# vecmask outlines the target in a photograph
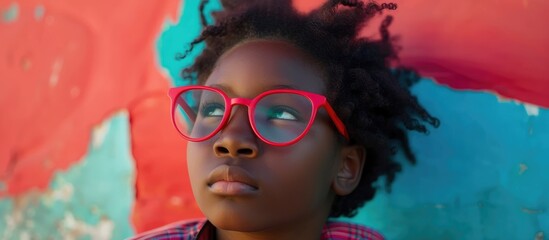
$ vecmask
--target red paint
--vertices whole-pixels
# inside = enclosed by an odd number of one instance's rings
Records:
[[[0,181],[6,184],[6,189],[0,190],[0,197],[21,195],[33,189],[45,191],[55,172],[64,170],[84,157],[89,146],[92,127],[100,123],[118,110],[129,109],[132,126],[133,156],[140,171],[137,177],[137,196],[133,219],[138,230],[148,229],[178,218],[193,217],[199,214],[194,205],[187,181],[184,157],[184,143],[169,123],[163,120],[169,119],[168,106],[157,105],[165,110],[145,108],[141,105],[152,95],[166,101],[169,82],[160,72],[155,59],[155,42],[165,20],[177,18],[181,2],[177,0],[161,1],[83,1],[28,0],[17,2],[19,9],[18,17],[12,23],[0,22],[0,113]],[[43,17],[35,18],[35,9],[38,5],[45,9]],[[0,5],[1,10],[9,7],[11,2],[2,1]],[[180,202],[176,208],[168,204]]]
[[[547,27],[549,20],[549,2],[528,0],[503,1],[493,0],[482,1],[474,0],[452,1],[416,0],[394,0],[398,5],[398,10],[389,13],[396,17],[390,29],[393,35],[402,36],[399,42],[403,49],[400,56],[402,64],[416,68],[425,76],[434,77],[436,81],[454,88],[488,90],[508,98],[512,98],[549,108],[549,66],[549,31]],[[322,1],[296,0],[295,6],[303,12],[319,5]],[[376,29],[369,29],[363,33],[367,36],[373,36]],[[377,23],[369,26],[379,26]]]
[[[186,143],[172,125],[170,114],[170,101],[165,90],[141,99],[130,107],[130,115],[132,139],[132,152],[135,157],[137,174],[136,183],[136,199],[132,219],[137,232],[148,230],[178,220],[189,218],[196,218],[202,216],[194,200],[188,179],[187,166],[185,161],[186,151]]]
[[[0,181],[5,183],[7,188],[0,191],[0,197],[21,195],[32,189],[45,190],[55,171],[66,169],[84,156],[89,145],[91,128],[119,110],[129,108],[131,124],[132,151],[137,167],[136,202],[132,219],[138,232],[176,220],[200,215],[191,194],[184,160],[185,144],[169,123],[167,92],[168,82],[161,74],[155,60],[155,42],[165,18],[175,19],[180,8],[178,0],[160,1],[83,1],[28,0],[18,1],[19,13],[14,22],[0,22]],[[549,32],[543,25],[549,21],[549,2],[526,0],[506,1],[486,0],[444,1],[424,0],[408,1],[398,0],[399,9],[392,13],[396,18],[391,29],[394,34],[402,36],[402,63],[417,68],[425,75],[435,77],[439,82],[461,89],[481,89],[494,91],[504,96],[548,107],[549,77]],[[321,1],[299,0],[296,4],[301,10],[310,9]],[[44,6],[44,17],[37,19],[34,15],[36,6]],[[7,9],[12,2],[2,1],[0,8]]]

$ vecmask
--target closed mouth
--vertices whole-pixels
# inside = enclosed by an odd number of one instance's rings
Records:
[[[238,166],[224,165],[220,165],[213,170],[209,175],[207,185],[210,191],[216,194],[223,195],[246,195],[255,193],[259,190],[257,182],[246,170]]]

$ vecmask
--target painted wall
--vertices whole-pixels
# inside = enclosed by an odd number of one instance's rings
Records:
[[[198,1],[108,1],[0,0],[0,197],[0,239],[118,239],[180,219],[201,216],[192,196],[186,175],[184,154],[186,146],[169,123],[167,88],[178,83],[179,70],[191,60],[174,61],[175,54],[184,51],[188,44],[199,32]],[[417,1],[396,1],[399,5],[392,31],[402,35],[402,63],[418,68],[428,79],[423,80],[412,89],[427,108],[442,121],[442,125],[428,136],[411,133],[411,143],[420,163],[414,166],[407,165],[396,181],[391,194],[379,193],[353,220],[378,229],[390,239],[544,239],[549,233],[549,99],[549,67],[549,32],[543,27],[549,20],[544,12],[549,10],[549,3],[542,1]],[[321,1],[298,0],[295,6],[306,12]],[[207,9],[218,9],[219,5],[212,2]],[[366,35],[373,34],[373,30],[364,30]]]

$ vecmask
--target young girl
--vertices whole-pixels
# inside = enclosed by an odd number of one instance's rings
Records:
[[[187,156],[190,180],[195,198],[206,219],[181,222],[142,234],[135,239],[383,239],[380,234],[364,226],[328,220],[333,217],[355,215],[359,207],[373,198],[377,188],[374,183],[382,176],[389,187],[400,167],[393,156],[397,148],[401,148],[411,162],[415,161],[408,144],[406,130],[426,132],[425,122],[436,127],[439,121],[430,115],[409,92],[406,85],[417,80],[417,76],[403,69],[390,67],[391,60],[396,60],[396,53],[387,29],[392,18],[387,17],[380,27],[381,40],[358,37],[360,30],[374,15],[385,9],[395,9],[396,5],[346,0],[332,0],[306,15],[293,10],[290,0],[244,1],[223,1],[224,11],[215,13],[215,24],[207,26],[191,46],[205,41],[206,47],[193,65],[183,71],[183,76],[193,82],[189,86],[172,88],[169,93],[173,103],[173,122],[183,138],[189,141]]]

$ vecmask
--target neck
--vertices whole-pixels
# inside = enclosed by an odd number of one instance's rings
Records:
[[[311,240],[316,240],[320,239],[323,227],[327,220],[328,214],[323,213],[321,217],[316,217],[309,221],[301,221],[297,223],[290,223],[286,224],[282,227],[277,227],[258,231],[248,232],[230,231],[217,228],[216,231],[217,240],[283,240],[292,240],[296,239]]]

